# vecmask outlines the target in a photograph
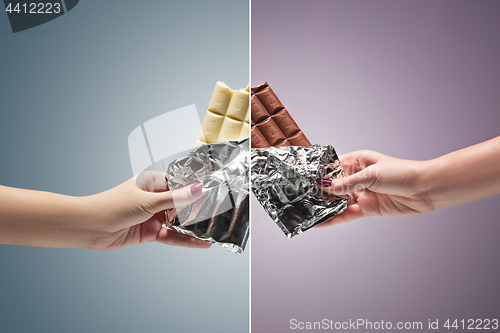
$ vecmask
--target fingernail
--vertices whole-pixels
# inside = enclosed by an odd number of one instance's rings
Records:
[[[192,195],[193,196],[197,196],[201,194],[202,192],[203,187],[203,183],[199,182],[201,183],[194,184],[196,185],[191,186],[190,191]]]
[[[329,179],[318,178],[317,180],[316,178],[316,182],[321,186],[326,187],[330,187],[332,183],[333,182]]]

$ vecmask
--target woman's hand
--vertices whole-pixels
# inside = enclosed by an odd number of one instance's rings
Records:
[[[476,145],[447,154],[435,159],[426,161],[415,161],[392,158],[372,151],[360,151],[341,156],[340,160],[347,177],[332,180],[322,179],[317,180],[322,190],[330,194],[343,195],[347,194],[351,196],[351,200],[345,212],[319,225],[326,226],[350,221],[366,216],[401,216],[416,215],[428,212],[434,209],[461,204],[500,193],[500,136]]]
[[[395,158],[371,151],[357,151],[340,157],[341,164],[347,177],[330,180],[326,179],[318,179],[317,181],[323,191],[329,194],[342,195],[350,195],[350,201],[345,212],[319,225],[320,227],[343,223],[367,216],[406,216],[422,214],[434,209],[431,190],[424,184],[422,175],[425,174],[426,162],[404,160]]]
[[[202,189],[202,183],[197,184],[174,191],[169,191],[166,182],[164,173],[151,171],[147,171],[110,190],[88,198],[89,209],[95,209],[103,213],[90,225],[89,242],[89,248],[102,250],[117,249],[127,246],[156,241],[162,243],[175,246],[202,248],[209,248],[212,244],[177,232],[171,229],[161,228],[165,220],[165,209],[174,208],[174,200],[177,207],[187,205],[195,201],[200,197]]]

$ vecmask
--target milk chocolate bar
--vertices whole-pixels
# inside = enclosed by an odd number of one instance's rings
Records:
[[[233,140],[240,140],[249,137],[249,112],[249,87],[238,90],[233,90],[221,81],[217,82],[208,107],[199,135],[196,146],[203,144]]]
[[[251,89],[251,142],[252,148],[263,148],[273,146],[277,147],[288,146],[310,146],[311,144],[270,87],[267,82]]]

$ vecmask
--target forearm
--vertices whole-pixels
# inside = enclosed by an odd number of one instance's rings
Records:
[[[86,247],[88,243],[88,233],[85,228],[93,217],[87,208],[89,199],[68,196],[45,192],[19,189],[0,186],[0,243],[47,247]]]
[[[490,140],[443,156],[428,162],[426,168],[423,182],[429,190],[434,202],[436,208],[440,208],[459,204],[475,200],[500,193],[500,136]]]

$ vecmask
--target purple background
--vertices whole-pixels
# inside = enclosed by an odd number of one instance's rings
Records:
[[[288,1],[252,0],[252,85],[268,82],[312,143],[332,144],[340,154],[362,149],[369,149],[400,158],[429,159],[500,135],[500,1]],[[369,218],[329,228],[311,230],[290,240],[273,223],[253,197],[252,206],[252,332],[288,332],[290,318],[305,321],[364,319],[375,321],[422,321],[425,328],[429,319],[440,319],[440,326],[448,319],[500,318],[500,195],[415,217],[395,218]]]

